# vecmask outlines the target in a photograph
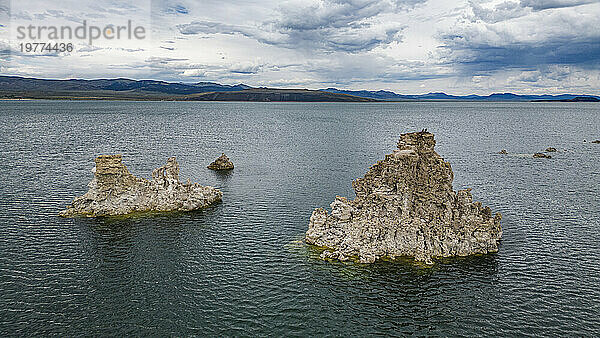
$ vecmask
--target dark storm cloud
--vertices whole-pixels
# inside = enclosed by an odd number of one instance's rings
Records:
[[[538,69],[547,65],[573,65],[585,68],[596,68],[600,66],[600,32],[597,28],[600,17],[600,6],[593,6],[582,13],[574,8],[552,9],[512,15],[520,9],[502,4],[486,12],[479,11],[480,7],[476,4],[472,4],[473,12],[476,16],[471,22],[461,22],[448,32],[442,33],[439,37],[442,42],[439,53],[442,61],[455,67],[459,71],[476,74],[487,73],[503,69]],[[554,6],[572,7],[584,1],[552,1]],[[529,1],[530,6],[539,6],[533,1]],[[509,18],[501,19],[502,15]]]
[[[383,0],[356,0],[350,1],[330,0],[287,3],[279,7],[277,16],[256,26],[232,25],[207,21],[195,21],[188,24],[177,25],[182,34],[239,34],[266,44],[287,48],[303,48],[321,51],[332,51],[355,52],[370,50],[381,45],[386,45],[402,39],[401,31],[405,28],[402,23],[380,20],[376,20],[379,16],[404,10],[407,10],[427,0],[389,1]]]
[[[521,0],[521,5],[525,7],[530,7],[535,10],[540,10],[561,8],[578,6],[588,4],[600,2],[597,0]]]
[[[593,40],[575,41],[570,39],[539,43],[527,43],[509,44],[501,46],[496,46],[488,44],[472,43],[457,36],[444,36],[445,42],[443,55],[447,63],[451,63],[471,71],[492,71],[500,69],[521,68],[528,68],[551,64],[568,64],[586,66],[597,66],[600,62],[600,37]]]

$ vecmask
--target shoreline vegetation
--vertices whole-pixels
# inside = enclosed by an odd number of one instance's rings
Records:
[[[388,91],[354,91],[331,88],[315,90],[306,89],[254,88],[243,84],[233,85],[225,85],[209,82],[201,82],[190,84],[150,80],[110,79],[84,80],[80,79],[60,80],[53,80],[12,76],[0,76],[0,100],[5,101],[40,100],[109,100],[132,101],[211,101],[234,102],[393,102],[414,102],[431,101],[448,102],[452,101],[473,102],[600,102],[600,96],[573,94],[551,95],[521,95],[510,93],[497,93],[485,96],[476,95],[456,96],[443,93],[432,93],[417,95],[403,95]]]

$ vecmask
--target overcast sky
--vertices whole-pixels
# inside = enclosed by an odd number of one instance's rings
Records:
[[[349,89],[388,90],[409,94],[443,91],[452,94],[488,94],[494,92],[600,94],[600,1],[582,0],[461,1],[437,0],[261,0],[153,1],[65,0],[55,4],[39,0],[15,1],[0,0],[0,7],[0,74],[64,79],[69,78],[105,78],[120,77],[188,82],[210,81],[229,84],[242,83],[254,86],[294,87],[315,89],[333,87]],[[15,33],[18,26],[36,25],[77,26],[84,21],[101,27],[124,24],[127,20],[148,30],[143,40],[121,40],[73,41],[75,49],[72,53],[22,53]]]

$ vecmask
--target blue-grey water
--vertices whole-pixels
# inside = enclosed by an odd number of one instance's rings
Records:
[[[588,103],[442,103],[339,104],[261,103],[6,101],[0,103],[0,335],[78,335],[320,336],[410,335],[473,336],[599,336],[600,330],[600,145],[590,141],[600,138],[600,104]],[[315,251],[301,242],[313,208],[329,205],[337,195],[354,197],[350,181],[363,175],[371,165],[393,150],[400,133],[427,128],[436,135],[438,152],[453,165],[456,189],[472,187],[474,198],[502,213],[503,239],[498,254],[444,260],[429,268],[404,260],[366,265],[319,261]],[[86,192],[95,155],[122,152],[126,164],[135,175],[147,177],[170,156],[176,156],[182,168],[181,178],[219,187],[224,192],[223,203],[198,212],[95,219],[63,219],[56,216],[73,198]],[[218,174],[205,167],[224,151],[237,165],[231,174]],[[551,146],[558,148],[552,159],[532,159],[531,154]],[[510,155],[495,154],[505,148]]]

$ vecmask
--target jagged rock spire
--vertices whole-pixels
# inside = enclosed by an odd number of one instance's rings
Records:
[[[453,174],[450,164],[434,151],[435,143],[434,135],[425,131],[400,135],[397,150],[372,166],[365,176],[352,182],[357,199],[351,200],[338,196],[331,206],[331,214],[321,208],[315,210],[310,219],[309,228],[305,236],[307,243],[326,248],[321,257],[343,260],[355,259],[361,262],[372,262],[383,257],[411,256],[420,261],[431,263],[433,257],[463,256],[478,253],[496,252],[502,233],[500,224],[501,216],[498,212],[494,217],[491,210],[472,200],[470,189],[455,192],[452,188]]]

